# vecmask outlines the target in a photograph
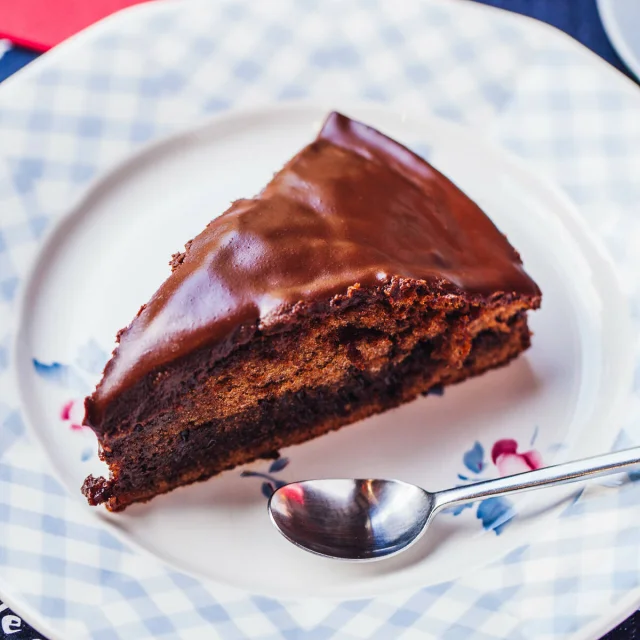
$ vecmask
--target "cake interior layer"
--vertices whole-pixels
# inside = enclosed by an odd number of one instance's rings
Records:
[[[157,378],[157,392],[151,387],[148,400],[134,417],[135,424],[119,419],[118,428],[105,431],[101,437],[103,456],[112,471],[110,480],[88,478],[84,490],[92,503],[105,502],[114,511],[188,483],[198,481],[255,459],[274,456],[280,448],[299,443],[408,401],[438,385],[447,385],[508,362],[530,345],[525,311],[530,305],[520,299],[502,298],[489,305],[473,307],[454,296],[432,297],[412,294],[394,302],[383,298],[318,320],[308,319],[295,331],[269,336],[259,335],[224,361],[207,365],[202,354],[195,354],[198,366],[198,384],[189,388],[180,385],[162,389],[162,376]],[[186,374],[194,371],[194,363],[184,362],[183,367]]]

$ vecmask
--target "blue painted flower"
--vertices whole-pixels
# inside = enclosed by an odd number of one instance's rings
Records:
[[[263,482],[261,489],[262,493],[266,498],[270,498],[275,491],[276,490],[274,486],[269,482]]]
[[[269,469],[269,473],[275,473],[281,471],[286,468],[289,462],[289,459],[285,457],[279,457],[271,463]]]
[[[46,363],[34,358],[33,363],[34,369],[39,376],[63,388],[71,390],[82,396],[86,395],[92,388],[95,376],[100,373],[108,356],[93,338],[80,347],[74,365],[57,362]]]
[[[86,381],[82,378],[74,368],[68,365],[57,362],[53,362],[49,364],[33,359],[33,363],[35,371],[40,377],[53,383],[63,388],[75,390],[79,395],[84,395],[90,391],[90,387]]]
[[[496,534],[500,534],[505,526],[515,515],[515,511],[512,505],[507,499],[500,497],[490,498],[481,502],[478,506],[476,516],[480,519],[485,530],[493,530]]]
[[[286,482],[275,477],[271,474],[277,473],[286,468],[289,463],[289,459],[282,457],[273,461],[270,465],[268,474],[266,473],[250,470],[243,470],[240,475],[243,477],[251,477],[260,478],[264,480],[261,486],[261,491],[264,496],[268,498],[278,489],[286,485]]]
[[[443,513],[448,513],[454,516],[460,515],[464,510],[472,508],[474,505],[471,503],[465,503],[467,504],[458,505],[444,510]]]
[[[538,437],[539,433],[539,427],[536,425],[530,441],[530,446],[534,446]]]
[[[481,444],[476,441],[473,447],[463,455],[463,464],[472,472],[478,474],[484,469],[484,450]]]
[[[427,397],[428,396],[437,396],[441,397],[445,394],[444,393],[445,390],[443,385],[436,385],[432,387],[426,392]]]

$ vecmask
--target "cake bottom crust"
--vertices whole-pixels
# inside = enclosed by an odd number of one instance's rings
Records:
[[[431,359],[429,346],[421,342],[402,363],[384,368],[377,373],[357,373],[349,377],[344,386],[323,386],[302,389],[294,393],[285,393],[271,400],[261,402],[252,409],[225,419],[202,424],[171,443],[152,442],[144,433],[132,434],[122,443],[122,450],[110,452],[111,479],[88,477],[81,489],[92,505],[104,503],[110,511],[119,511],[136,502],[143,502],[183,485],[205,480],[224,471],[260,458],[273,458],[281,448],[301,443],[360,420],[403,404],[437,387],[456,383],[508,363],[530,345],[530,337],[525,314],[515,317],[510,332],[489,331],[478,334],[462,367]]]

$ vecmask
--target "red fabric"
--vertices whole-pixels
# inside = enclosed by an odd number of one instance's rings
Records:
[[[122,8],[150,0],[0,0],[0,38],[7,38],[16,44],[40,51],[45,51],[77,32],[106,16]]]

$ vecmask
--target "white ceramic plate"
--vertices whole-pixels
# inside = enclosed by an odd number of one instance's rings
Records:
[[[598,9],[607,34],[618,53],[630,70],[640,79],[640,4],[635,0],[597,0]]]
[[[0,86],[0,590],[2,597],[48,638],[253,638],[378,638],[551,640],[599,638],[640,604],[640,562],[637,514],[640,486],[624,476],[618,486],[594,484],[566,508],[566,494],[540,494],[443,515],[425,543],[393,562],[362,568],[329,564],[291,548],[267,525],[263,488],[307,475],[393,475],[437,488],[526,468],[538,451],[546,462],[581,455],[640,442],[640,374],[629,387],[626,365],[640,355],[610,264],[597,244],[606,245],[627,296],[637,337],[640,315],[640,184],[640,93],[635,85],[572,40],[539,23],[469,2],[422,0],[323,3],[288,0],[169,0],[137,6],[106,20],[55,48]],[[250,471],[269,475],[240,477],[240,469],[113,517],[86,506],[77,489],[86,472],[99,468],[92,432],[73,430],[81,412],[78,401],[96,382],[115,335],[168,273],[167,258],[235,197],[254,193],[292,152],[311,139],[330,106],[364,118],[424,154],[480,202],[517,247],[544,291],[543,310],[533,315],[534,347],[510,367],[287,452],[288,466],[269,470],[270,462],[251,464]],[[516,438],[517,452],[492,461],[492,445],[503,438]],[[263,109],[259,106],[305,97],[307,105]],[[189,131],[138,155],[146,143],[180,131]],[[44,232],[57,218],[65,218],[44,243]],[[499,147],[526,160],[526,169]],[[386,106],[358,107],[364,99]],[[20,323],[17,350],[10,352]]]
[[[516,439],[519,453],[537,450],[546,464],[609,450],[617,433],[616,411],[621,389],[626,389],[632,359],[627,348],[631,328],[612,267],[568,203],[554,188],[533,176],[510,157],[467,130],[437,118],[412,117],[379,107],[337,107],[425,154],[483,207],[521,253],[528,270],[543,290],[543,309],[530,317],[535,337],[530,351],[508,367],[447,390],[442,398],[429,397],[282,453],[290,464],[270,474],[272,483],[318,477],[396,477],[434,489],[529,468],[525,457],[509,456],[492,461],[491,451],[498,440]],[[237,198],[257,193],[284,162],[313,138],[329,108],[309,105],[285,106],[226,115],[144,150],[95,184],[81,204],[58,227],[43,248],[27,285],[21,311],[15,363],[24,415],[71,495],[83,501],[78,489],[88,472],[105,472],[97,458],[95,437],[71,426],[81,403],[81,380],[91,387],[120,327],[125,326],[168,274],[167,258]],[[425,542],[391,561],[364,566],[346,565],[308,555],[290,545],[274,531],[267,516],[261,476],[244,477],[239,469],[105,518],[105,525],[126,540],[183,570],[225,584],[277,596],[364,597],[446,581],[527,541],[551,512],[528,519],[522,501],[485,502],[458,515],[440,516]],[[536,497],[536,510],[556,505],[552,494]],[[269,473],[269,462],[250,464],[251,472]]]

